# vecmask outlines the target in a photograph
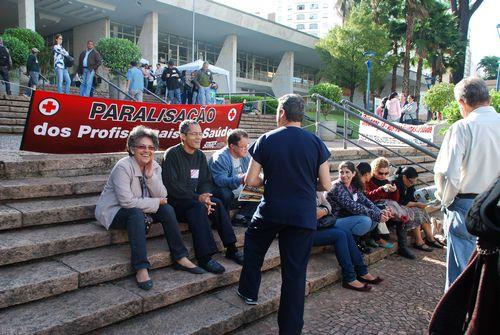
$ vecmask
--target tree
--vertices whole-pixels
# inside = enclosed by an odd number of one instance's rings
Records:
[[[469,25],[471,17],[478,8],[482,4],[483,0],[475,0],[472,4],[470,0],[450,0],[451,9],[453,14],[457,17],[458,23],[458,28],[460,35],[461,41],[463,42],[461,52],[457,56],[456,65],[453,72],[453,82],[458,83],[462,79],[464,74],[465,56],[465,49],[467,44]]]
[[[346,21],[353,8],[361,2],[361,0],[337,0],[336,6],[335,7],[337,12],[342,18],[342,24],[345,24]]]
[[[4,30],[4,35],[12,36],[18,39],[24,43],[30,51],[32,48],[36,48],[40,51],[44,50],[45,44],[43,37],[38,33],[29,29],[25,28],[8,28]]]
[[[477,67],[477,69],[481,69],[485,72],[483,78],[486,80],[495,79],[497,75],[498,63],[500,61],[500,57],[494,56],[486,56],[482,58]]]
[[[316,93],[335,102],[339,103],[341,100],[343,95],[342,90],[339,86],[331,83],[319,83],[321,84],[314,85],[309,88],[308,94],[311,95]],[[329,109],[329,105],[325,103],[321,103],[321,110],[326,119]]]
[[[350,90],[350,100],[352,101],[356,87],[366,84],[367,71],[365,63],[367,59],[362,53],[372,50],[376,54],[373,58],[372,83],[374,90],[381,85],[389,69],[392,65],[393,59],[389,54],[391,50],[391,42],[383,26],[377,25],[374,21],[373,15],[369,7],[363,4],[354,8],[345,25],[333,28],[326,37],[319,42],[316,48],[326,65],[322,73],[325,78],[342,86]]]
[[[139,61],[141,56],[140,49],[132,42],[130,40],[118,38],[102,38],[97,42],[96,49],[101,55],[105,66],[112,70],[126,71],[132,60]]]
[[[409,85],[410,63],[411,54],[412,46],[412,35],[414,30],[415,20],[422,21],[428,16],[428,9],[427,9],[430,5],[430,0],[406,0],[406,21],[405,44],[405,51],[403,59],[403,74],[402,91],[405,95],[409,95]]]
[[[438,83],[426,92],[424,99],[425,104],[431,112],[436,113],[444,112],[443,111],[444,108],[454,101],[454,85],[446,83]]]

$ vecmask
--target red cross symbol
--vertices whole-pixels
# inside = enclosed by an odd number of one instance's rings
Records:
[[[233,121],[235,118],[237,114],[236,109],[235,110],[234,108],[230,110],[228,114],[228,117],[229,121]]]
[[[49,116],[56,114],[58,111],[60,106],[57,100],[56,100],[52,98],[46,98],[39,103],[39,111],[43,114]]]

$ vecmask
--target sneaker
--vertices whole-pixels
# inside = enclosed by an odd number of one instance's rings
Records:
[[[221,264],[216,261],[212,259],[210,259],[207,263],[198,265],[201,267],[201,268],[209,272],[216,274],[220,274],[224,272],[226,270],[225,269]]]
[[[239,288],[238,290],[237,288],[236,293],[247,305],[256,305],[258,304],[257,300],[254,300],[246,297],[239,292]]]

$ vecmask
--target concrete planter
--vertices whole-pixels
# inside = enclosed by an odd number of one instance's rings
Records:
[[[443,129],[449,128],[451,126],[446,121],[442,121],[434,126],[433,128],[432,135],[432,142],[439,145],[443,142],[444,136],[445,135]]]
[[[336,135],[327,129],[320,127],[319,130],[319,134],[320,138],[324,141],[331,141],[335,140],[336,136]],[[333,131],[337,131],[337,122],[335,121],[321,121],[320,123]]]

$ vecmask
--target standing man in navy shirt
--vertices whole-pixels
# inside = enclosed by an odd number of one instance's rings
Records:
[[[328,161],[330,153],[324,143],[317,137],[301,128],[301,122],[304,116],[304,100],[297,94],[288,94],[279,99],[277,122],[279,128],[262,135],[250,148],[248,153],[252,156],[245,180],[246,184],[252,186],[264,186],[264,195],[245,234],[244,261],[237,293],[246,303],[252,305],[257,304],[258,294],[261,278],[261,269],[265,255],[274,238],[278,235],[280,252],[282,281],[280,305],[278,315],[278,322],[281,334],[291,335],[300,334],[303,326],[303,319],[306,271],[313,240],[313,235],[317,225],[316,218],[316,191],[328,191],[331,187],[331,182]],[[259,177],[262,169],[264,174],[264,180]]]

